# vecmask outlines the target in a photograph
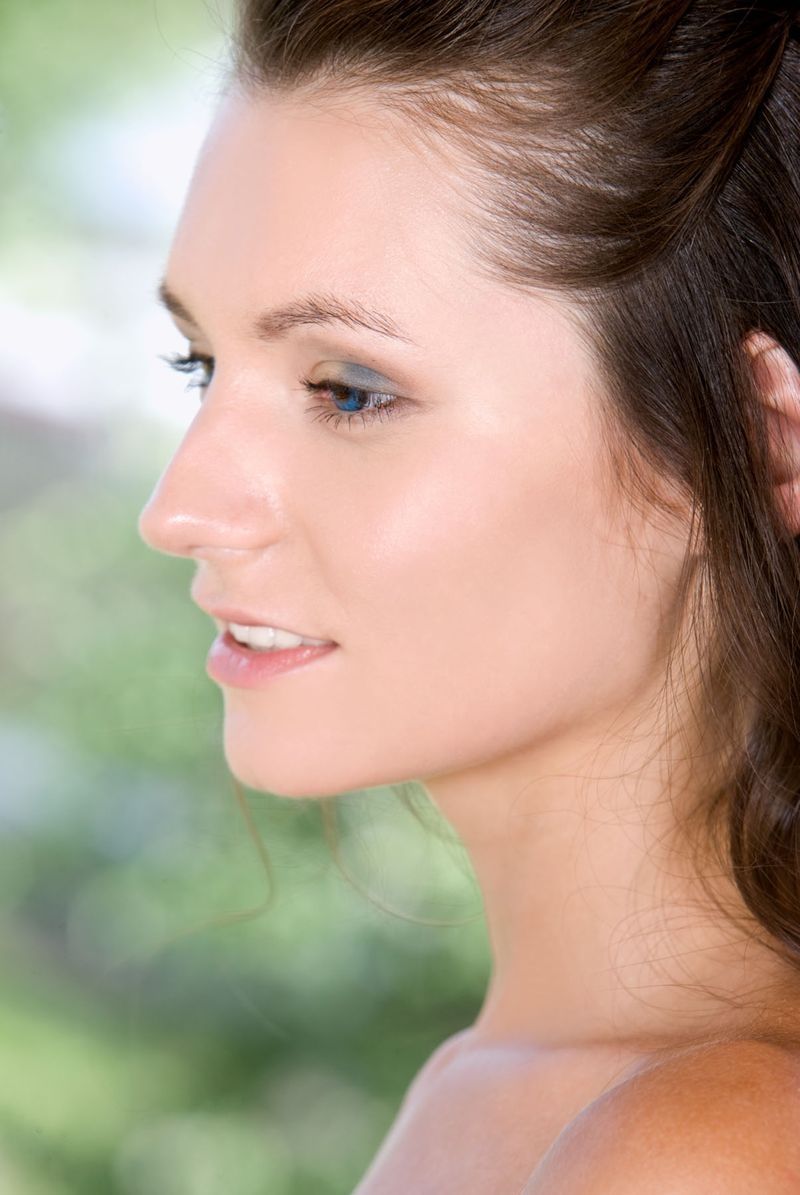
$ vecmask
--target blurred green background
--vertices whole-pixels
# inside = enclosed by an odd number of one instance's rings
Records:
[[[241,805],[222,753],[222,695],[203,670],[214,627],[189,599],[190,563],[155,555],[137,538],[137,514],[191,419],[197,399],[159,357],[186,346],[153,298],[196,153],[223,79],[232,11],[225,0],[0,0],[0,803],[0,1192],[25,1195],[341,1195],[352,1190],[389,1127],[408,1082],[440,1040],[475,1019],[489,974],[488,949],[478,889],[463,849],[430,806],[416,819],[390,788],[340,794],[330,800],[339,828],[338,862],[324,833],[320,802],[246,790]]]

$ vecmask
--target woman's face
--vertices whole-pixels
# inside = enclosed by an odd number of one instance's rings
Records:
[[[593,361],[566,308],[543,295],[523,295],[481,276],[469,250],[456,168],[415,141],[412,129],[363,101],[328,103],[232,93],[223,101],[201,153],[165,271],[167,283],[193,317],[175,319],[194,352],[214,358],[212,379],[191,425],[142,512],[138,529],[150,547],[196,561],[192,595],[203,608],[238,607],[275,624],[339,645],[314,663],[273,677],[256,689],[223,683],[225,755],[232,773],[250,787],[287,795],[318,796],[412,779],[447,777],[583,735],[648,685],[657,663],[658,632],[685,547],[681,537],[642,523],[632,548],[607,492]],[[374,310],[398,335],[340,323],[295,323],[278,335],[257,336],[252,328],[260,313],[313,295]],[[394,393],[396,407],[346,422],[353,397],[305,391],[302,379],[335,381],[369,390],[374,408]],[[320,412],[343,415],[338,426]]]

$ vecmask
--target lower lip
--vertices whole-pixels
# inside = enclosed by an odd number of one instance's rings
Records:
[[[330,654],[338,645],[334,643],[317,646],[306,645],[273,651],[257,651],[239,644],[227,630],[215,639],[209,651],[206,662],[206,672],[213,679],[223,684],[244,688],[258,688],[275,676],[308,665]]]

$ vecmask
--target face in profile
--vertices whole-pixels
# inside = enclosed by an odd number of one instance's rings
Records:
[[[650,686],[658,663],[659,633],[685,551],[682,536],[642,520],[632,541],[612,498],[600,430],[595,363],[566,300],[513,290],[481,274],[470,250],[462,177],[406,126],[365,99],[334,102],[231,92],[222,103],[199,158],[165,271],[167,284],[192,318],[175,318],[193,353],[214,360],[196,415],[141,514],[140,534],[153,549],[194,560],[193,598],[206,610],[232,607],[337,647],[308,663],[251,686],[223,682],[225,755],[232,773],[251,787],[286,795],[322,795],[413,779],[453,778],[517,757],[540,761],[572,750]],[[357,307],[370,325],[311,316],[311,296],[336,307]],[[307,313],[304,321],[264,317],[288,304]]]

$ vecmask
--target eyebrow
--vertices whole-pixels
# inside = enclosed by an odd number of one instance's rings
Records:
[[[270,341],[282,338],[295,327],[309,325],[341,324],[351,328],[358,327],[411,344],[416,343],[385,314],[368,308],[357,301],[342,299],[332,295],[311,293],[286,304],[259,313],[252,322],[251,331],[255,338],[262,341]],[[199,329],[199,325],[183,302],[163,279],[157,287],[157,298],[173,315]]]

